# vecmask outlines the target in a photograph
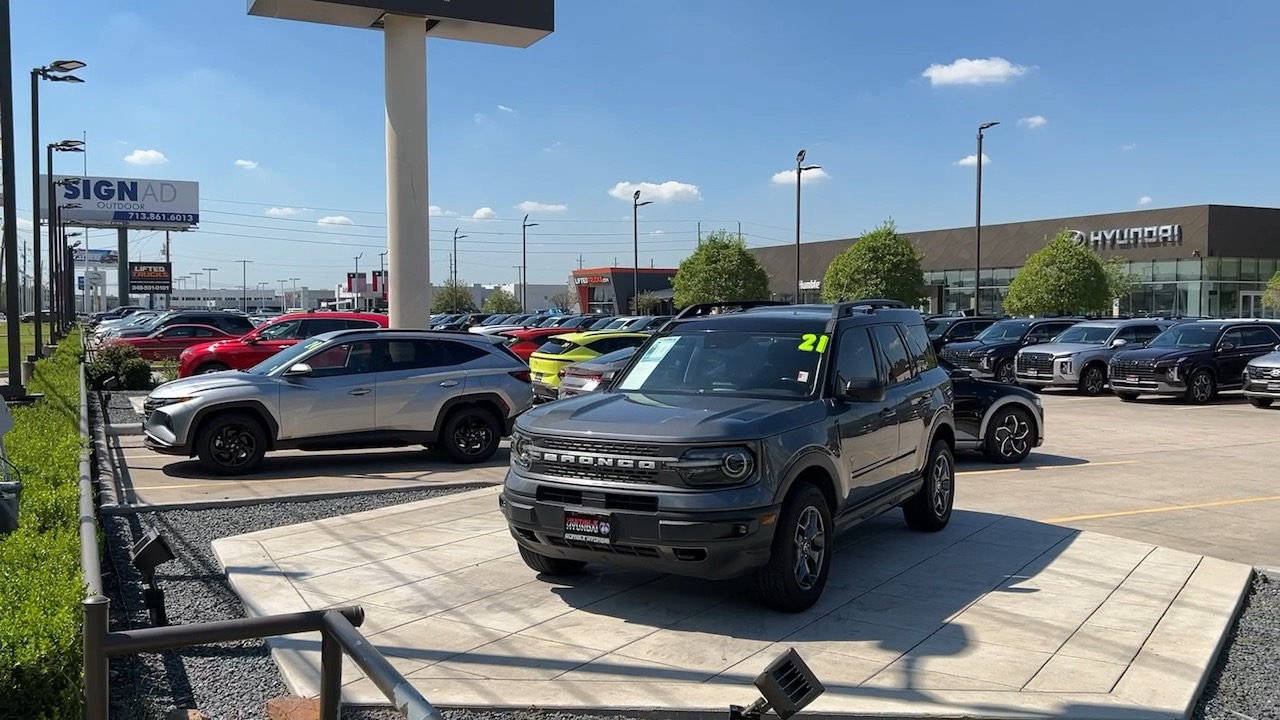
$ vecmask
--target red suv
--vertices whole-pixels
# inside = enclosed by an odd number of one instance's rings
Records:
[[[498,332],[497,334],[506,338],[506,347],[523,360],[528,362],[532,353],[544,344],[549,337],[576,332],[574,328],[525,328]]]
[[[178,375],[183,377],[231,369],[242,370],[250,368],[303,339],[331,331],[380,327],[388,327],[388,316],[376,313],[348,312],[316,312],[288,314],[274,319],[241,337],[192,346],[179,356]]]

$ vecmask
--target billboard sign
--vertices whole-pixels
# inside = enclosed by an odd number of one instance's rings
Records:
[[[130,262],[128,266],[129,276],[129,294],[172,294],[172,264],[165,262]]]
[[[80,247],[72,249],[73,262],[80,265],[117,265],[119,261],[117,250],[103,249],[87,249]]]
[[[197,182],[88,176],[54,175],[55,193],[63,224],[84,227],[123,227],[145,229],[184,230],[199,224],[199,186]],[[41,176],[41,216],[48,216],[48,176]]]

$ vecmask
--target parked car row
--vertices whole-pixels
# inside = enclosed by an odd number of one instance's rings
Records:
[[[1179,397],[1197,405],[1212,401],[1222,391],[1243,390],[1252,403],[1264,408],[1280,397],[1280,373],[1275,374],[1276,386],[1272,388],[1272,370],[1280,367],[1280,320],[1253,318],[1227,319],[1181,318],[987,318],[961,317],[930,319],[929,334],[942,359],[983,378],[1040,389],[1068,387],[1093,397],[1109,391],[1128,403],[1144,395]]]

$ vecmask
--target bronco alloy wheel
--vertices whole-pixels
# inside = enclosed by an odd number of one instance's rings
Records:
[[[1098,365],[1090,365],[1084,369],[1079,381],[1079,390],[1086,395],[1095,397],[1099,395],[1104,391],[1106,384],[1106,374],[1102,366]]]
[[[1034,440],[1034,432],[1033,421],[1025,409],[1014,406],[1005,406],[997,410],[988,425],[984,446],[984,454],[990,462],[1011,464],[1022,462],[1030,453]]]
[[[1211,401],[1216,394],[1216,383],[1211,373],[1207,370],[1202,369],[1194,372],[1188,379],[1186,394],[1186,399],[1195,404],[1205,404]]]
[[[200,428],[196,449],[199,462],[205,470],[218,475],[240,475],[250,473],[261,464],[267,448],[268,438],[261,422],[248,414],[234,413],[213,417]]]
[[[923,484],[915,496],[902,506],[905,521],[912,530],[924,532],[936,532],[945,528],[951,516],[954,504],[955,470],[953,452],[945,440],[936,439],[931,449],[923,471]]]
[[[820,598],[828,578],[834,529],[829,506],[823,493],[811,483],[800,481],[792,488],[781,512],[774,535],[768,564],[758,573],[758,582],[764,602],[772,608],[787,612],[800,612],[812,606]]]

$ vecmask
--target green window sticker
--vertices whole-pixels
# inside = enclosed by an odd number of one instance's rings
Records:
[[[798,347],[799,351],[823,353],[827,347],[829,340],[829,336],[809,333],[802,336],[802,340]]]

